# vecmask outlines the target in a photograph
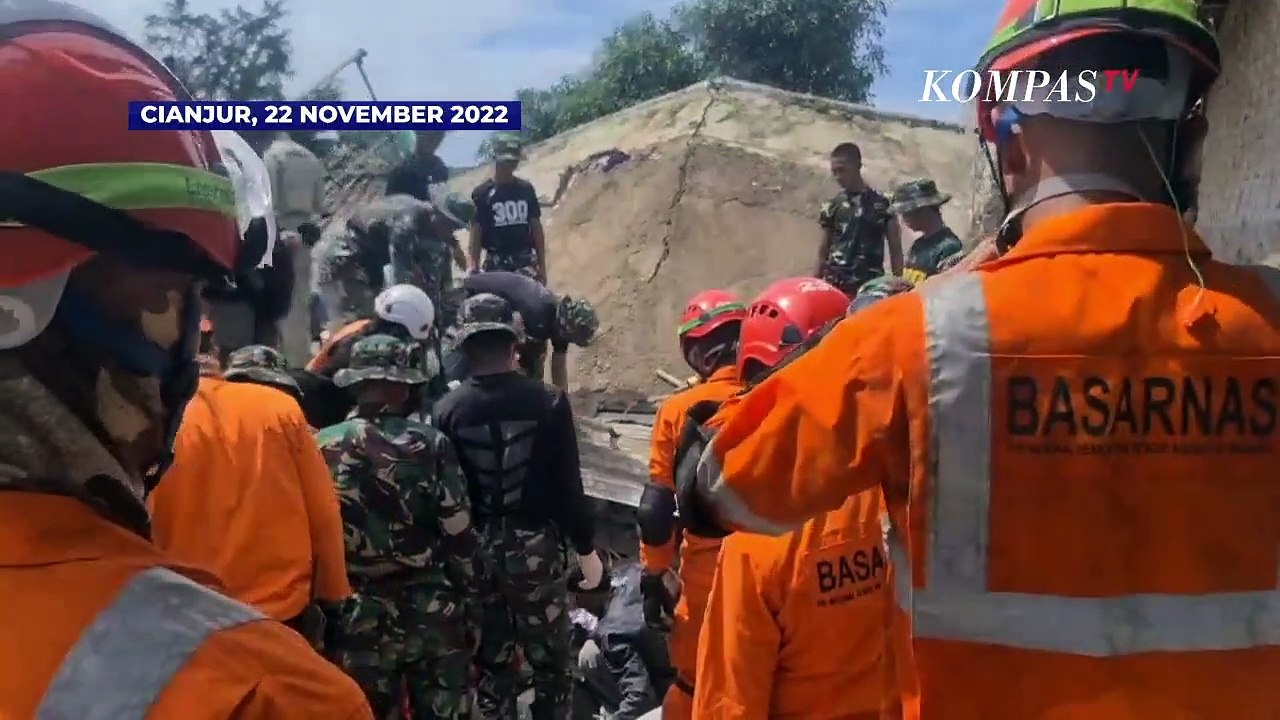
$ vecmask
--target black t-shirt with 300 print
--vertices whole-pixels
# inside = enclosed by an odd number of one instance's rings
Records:
[[[536,192],[532,184],[520,178],[514,178],[509,182],[500,183],[490,179],[476,187],[471,197],[476,209],[476,222],[480,225],[482,246],[485,251],[505,255],[534,249],[531,223],[541,217],[541,209]]]

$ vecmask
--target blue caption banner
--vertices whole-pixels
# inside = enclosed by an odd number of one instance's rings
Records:
[[[211,101],[165,102],[130,101],[129,106],[129,130],[171,130],[296,131],[355,130],[383,131],[400,130],[468,130],[513,131],[521,129],[521,106],[519,101],[391,102],[246,101]]]

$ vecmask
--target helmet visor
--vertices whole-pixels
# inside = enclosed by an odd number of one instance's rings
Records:
[[[261,218],[267,235],[264,253],[256,267],[270,266],[278,232],[272,202],[270,176],[264,162],[238,133],[226,130],[214,130],[213,135],[223,162],[234,187],[237,221],[242,236],[248,236],[254,219]],[[253,247],[254,243],[246,243],[246,248]],[[243,260],[240,267],[248,267]]]

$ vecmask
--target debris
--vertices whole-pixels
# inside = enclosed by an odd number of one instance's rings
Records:
[[[680,379],[662,369],[655,370],[655,375],[669,384],[678,390],[689,387],[688,381]]]

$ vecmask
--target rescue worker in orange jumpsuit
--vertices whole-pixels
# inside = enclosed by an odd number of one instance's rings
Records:
[[[196,385],[201,286],[205,280],[257,264],[269,246],[266,224],[254,220],[243,235],[237,223],[240,195],[208,131],[130,131],[124,115],[131,101],[174,101],[190,97],[162,64],[90,13],[53,0],[25,0],[0,5],[0,106],[21,111],[0,113],[0,211],[10,223],[0,229],[0,305],[11,320],[0,332],[0,717],[46,719],[247,720],[331,718],[373,720],[359,687],[311,650],[298,634],[222,593],[212,575],[172,560],[151,542],[145,499],[168,467],[179,418]]]
[[[764,720],[771,718],[871,720],[902,717],[902,704],[889,640],[892,606],[890,570],[882,534],[883,501],[878,487],[850,496],[841,507],[806,523],[803,529],[778,537],[739,532],[724,539],[699,641],[694,717],[709,720]],[[841,290],[815,278],[790,278],[774,283],[753,302],[743,323],[737,364],[743,381],[751,383],[830,322],[844,317],[851,301]]]
[[[641,544],[642,577],[641,586],[646,623],[669,633],[669,650],[676,677],[664,700],[663,715],[667,720],[691,718],[698,635],[706,597],[709,592],[721,541],[679,531],[674,491],[674,457],[679,434],[687,409],[702,401],[724,401],[740,389],[736,364],[738,337],[747,309],[735,295],[723,290],[708,290],[693,296],[684,310],[678,336],[683,357],[703,381],[671,396],[659,409],[654,421],[649,468],[650,480],[643,493],[637,513]],[[678,575],[676,564],[679,545]]]
[[[1280,717],[1280,547],[1276,541],[1280,454],[1280,274],[1271,268],[1220,263],[1182,216],[1195,190],[1186,174],[1201,128],[1185,120],[1218,72],[1218,44],[1190,1],[1039,3],[1011,2],[978,71],[1037,68],[1075,84],[1082,69],[1123,68],[1137,76],[1127,92],[1098,93],[1092,102],[1062,103],[1045,93],[982,105],[978,118],[1010,205],[996,260],[875,305],[840,324],[818,347],[744,396],[710,439],[693,425],[691,453],[706,445],[692,474],[680,473],[682,521],[707,533],[716,525],[775,533],[840,504],[850,495],[881,486],[891,513],[890,549],[899,580],[895,596],[910,619],[924,720],[1250,718]]]
[[[342,524],[335,485],[300,407],[293,396],[280,389],[256,383],[236,382],[206,371],[185,411],[175,442],[175,459],[163,482],[147,499],[152,515],[152,541],[176,560],[213,571],[231,596],[288,625],[318,645],[323,636],[325,610],[331,616],[352,592],[347,578]],[[277,384],[284,387],[292,378],[277,369]],[[260,378],[271,380],[273,374],[259,368]]]

